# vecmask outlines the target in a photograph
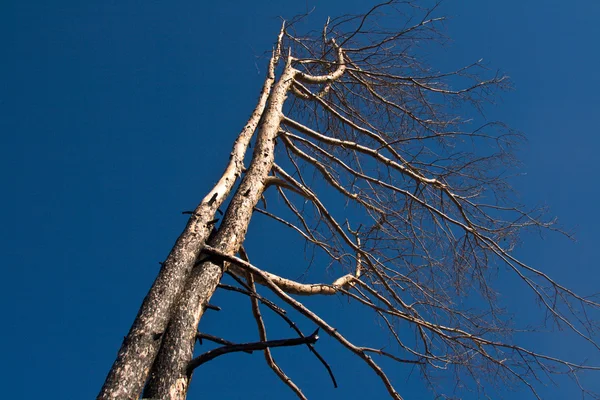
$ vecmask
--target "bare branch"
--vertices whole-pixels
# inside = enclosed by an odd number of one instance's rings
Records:
[[[329,325],[322,319],[304,306],[303,304],[292,298],[279,288],[263,271],[236,257],[229,255],[207,245],[204,250],[210,254],[221,257],[225,260],[242,267],[253,274],[262,278],[270,289],[283,300],[289,304],[302,314],[314,322],[327,333],[358,356],[370,366],[379,377],[387,388],[390,395],[397,400],[402,400],[402,398],[396,391],[389,380],[387,376],[379,366],[374,362],[370,356],[366,354],[363,348],[356,346],[350,342],[335,329]]]
[[[297,338],[263,341],[239,344],[233,344],[220,347],[209,351],[193,359],[188,366],[188,373],[191,373],[194,369],[207,362],[219,356],[233,352],[245,352],[257,350],[263,350],[267,348],[294,346],[309,344],[314,344],[318,339],[318,328],[314,333],[309,336],[302,338]]]
[[[306,337],[297,326],[286,314],[284,310],[276,306],[275,304],[261,296],[255,291],[251,291],[251,288],[238,277],[234,274],[228,272],[228,274],[242,286],[246,288],[246,290],[225,285],[220,284],[224,288],[246,294],[251,297],[259,300],[263,304],[272,310],[279,316],[301,337]],[[337,383],[332,370],[328,363],[325,360],[316,350],[313,345],[307,344],[308,348],[323,365],[326,369],[332,381],[334,387],[337,388]]]
[[[274,359],[269,348],[265,348],[264,351],[265,360],[269,366],[280,379],[284,383],[289,386],[292,391],[301,399],[306,400],[306,398],[300,389],[284,372],[277,364]],[[267,338],[266,329],[260,310],[259,302],[256,297],[250,297],[253,315],[255,319],[259,333],[259,337],[260,341],[264,342],[268,340]],[[247,273],[247,283],[250,289],[254,292],[256,291],[252,274]],[[240,249],[240,255],[244,261],[249,262],[249,259],[243,246]]]

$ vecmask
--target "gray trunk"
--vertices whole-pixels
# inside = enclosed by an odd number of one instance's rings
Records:
[[[144,394],[144,398],[171,399],[185,399],[188,388],[190,376],[186,373],[187,366],[192,358],[197,327],[206,305],[214,292],[223,274],[223,265],[219,262],[206,261],[193,270],[167,330]],[[262,194],[274,161],[275,140],[280,126],[284,101],[297,71],[288,64],[279,80],[273,88],[259,131],[251,163],[226,212],[219,230],[211,244],[220,250],[229,254],[235,254],[244,240],[254,207],[258,202]]]
[[[219,181],[197,208],[169,254],[149,292],[145,298],[136,318],[118,353],[117,357],[97,398],[102,400],[117,399],[138,399],[158,351],[174,305],[178,299],[206,240],[212,230],[216,210],[228,196],[237,178],[242,172],[244,155],[263,112],[275,78],[270,73],[263,87],[259,101],[251,117],[235,142],[228,166]]]

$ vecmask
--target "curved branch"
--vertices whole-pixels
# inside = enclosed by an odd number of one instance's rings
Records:
[[[279,297],[303,315],[313,321],[322,329],[341,344],[362,359],[380,378],[390,394],[394,399],[399,400],[403,399],[393,386],[387,376],[381,368],[366,352],[363,347],[358,347],[353,344],[321,318],[307,308],[301,303],[288,295],[273,282],[266,273],[250,264],[236,257],[230,255],[210,246],[207,246],[203,249],[210,254],[221,257],[224,260],[235,264],[242,267],[253,274],[262,278],[267,286]]]
[[[334,39],[329,39],[332,45],[337,51],[337,66],[336,70],[326,75],[311,75],[303,72],[299,72],[296,76],[295,80],[313,84],[320,83],[326,83],[328,84],[340,78],[344,73],[346,69],[346,65],[344,57],[344,50],[340,47],[338,47]]]

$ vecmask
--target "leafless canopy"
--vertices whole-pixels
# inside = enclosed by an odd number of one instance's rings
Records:
[[[218,285],[223,269],[233,276],[239,287],[220,284],[220,288],[249,295],[261,342],[247,347],[238,344],[236,350],[264,350],[267,364],[302,400],[306,396],[275,362],[269,349],[269,342],[260,308],[262,304],[284,318],[305,339],[284,342],[309,346],[331,372],[314,345],[315,337],[302,334],[279,307],[292,307],[370,366],[394,399],[403,398],[376,360],[379,356],[415,365],[436,391],[435,377],[445,373],[476,386],[492,382],[522,385],[538,398],[536,388],[554,373],[569,374],[578,385],[578,372],[600,368],[564,360],[519,346],[510,339],[514,329],[494,290],[496,275],[510,276],[533,294],[549,320],[598,350],[592,318],[600,306],[594,297],[583,297],[560,284],[544,273],[511,255],[521,233],[528,229],[556,230],[540,209],[527,209],[516,203],[506,179],[517,165],[512,153],[521,136],[501,123],[484,119],[483,107],[510,84],[505,76],[489,71],[480,61],[442,73],[424,62],[428,44],[445,41],[440,31],[444,18],[436,17],[436,9],[423,10],[408,2],[390,0],[360,15],[348,15],[327,21],[321,31],[301,32],[304,15],[284,24],[272,55],[261,99],[248,125],[258,132],[252,160],[214,237],[202,246],[190,278],[173,313],[158,358],[167,361],[182,353],[176,337],[192,338],[207,301],[195,308],[199,298],[207,300]],[[252,265],[237,238],[244,239],[250,216],[240,222],[244,208],[275,220],[294,231],[329,260],[328,268],[340,277],[331,284],[302,283],[268,272],[269,266]],[[341,333],[300,302],[299,295],[340,295],[375,312],[398,346],[384,350],[353,344]],[[167,373],[182,374],[181,369],[165,372],[164,364],[156,362],[147,387],[155,388]],[[284,304],[277,305],[258,294],[257,283],[274,292]],[[239,156],[248,144],[248,128],[244,128],[244,144],[238,139],[234,161],[240,164]],[[225,191],[210,192],[203,205],[230,194],[231,184]],[[147,389],[146,396],[163,398],[160,389]],[[195,366],[202,364],[197,360],[182,365]],[[284,207],[266,207],[277,202]],[[194,317],[179,317],[187,311]],[[224,346],[236,346],[221,339]],[[209,294],[194,295],[203,290]]]
[[[449,72],[440,72],[422,63],[423,42],[444,40],[438,29],[444,18],[433,17],[435,9],[421,12],[422,20],[409,19],[399,30],[399,2],[392,1],[375,7],[364,15],[346,16],[328,21],[321,32],[297,33],[294,21],[286,28],[283,44],[284,54],[290,54],[290,63],[300,71],[292,87],[294,97],[287,102],[279,138],[281,144],[273,172],[276,192],[290,209],[284,217],[309,242],[330,256],[333,268],[354,275],[346,284],[333,287],[379,314],[400,347],[399,355],[382,354],[418,363],[426,379],[440,373],[454,373],[457,378],[472,375],[471,383],[489,380],[522,383],[537,396],[535,386],[549,373],[569,373],[576,379],[580,369],[598,369],[561,360],[511,344],[510,335],[514,328],[496,297],[494,283],[497,272],[514,274],[536,297],[554,324],[571,330],[598,350],[588,312],[600,305],[592,298],[579,296],[540,271],[514,258],[511,253],[524,229],[554,229],[552,221],[543,220],[543,209],[526,209],[516,203],[506,179],[517,164],[511,151],[522,137],[498,121],[484,121],[481,108],[509,84],[507,77],[487,70],[481,61]],[[367,349],[356,349],[364,355]]]

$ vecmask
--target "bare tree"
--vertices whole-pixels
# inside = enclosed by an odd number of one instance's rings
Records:
[[[533,292],[550,321],[569,330],[598,350],[591,317],[600,306],[594,298],[579,296],[541,271],[515,258],[511,252],[525,229],[554,229],[552,221],[544,221],[542,209],[527,209],[516,203],[505,177],[516,162],[511,152],[521,136],[498,121],[474,124],[472,116],[509,84],[506,76],[489,74],[480,61],[450,72],[439,72],[422,61],[420,45],[445,39],[437,28],[445,20],[408,2],[390,0],[361,15],[348,15],[327,21],[321,32],[297,33],[299,17],[283,25],[268,65],[268,73],[255,110],[236,141],[225,173],[192,214],[147,296],[100,393],[98,399],[136,399],[144,387],[144,398],[185,399],[193,370],[214,357],[233,351],[263,350],[267,363],[301,400],[307,397],[274,361],[270,347],[305,345],[322,361],[336,384],[330,368],[314,347],[318,334],[304,335],[286,315],[282,307],[291,307],[365,362],[379,378],[393,399],[403,398],[376,360],[380,357],[415,365],[435,390],[434,378],[439,374],[453,374],[458,380],[469,376],[473,385],[483,385],[492,380],[524,386],[539,398],[535,387],[553,373],[568,374],[576,381],[580,370],[600,370],[521,347],[511,342],[512,325],[497,300],[493,276],[501,265]],[[252,265],[243,247],[249,223],[254,212],[272,219],[295,231],[306,243],[330,259],[330,268],[340,272],[334,283],[303,283],[269,273],[269,266]],[[397,352],[355,344],[300,301],[297,296],[344,296],[376,313],[397,344]],[[216,289],[237,291],[248,296],[259,334],[259,342],[237,344],[196,331]],[[280,315],[297,331],[297,339],[268,340],[261,305]],[[193,359],[194,342],[202,339],[214,341],[224,346]],[[259,294],[256,284],[275,294],[283,305],[277,305]],[[257,135],[248,168],[243,165],[253,135]],[[219,224],[216,212],[226,199],[231,200]],[[224,272],[234,278],[235,286],[221,282]],[[284,207],[267,208],[276,197]]]

